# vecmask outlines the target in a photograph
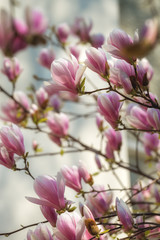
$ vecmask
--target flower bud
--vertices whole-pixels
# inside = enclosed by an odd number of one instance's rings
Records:
[[[114,92],[109,92],[111,93],[104,93],[99,95],[98,98],[98,102],[97,100],[98,106],[98,110],[104,117],[109,124],[114,128],[116,128],[118,124],[119,116],[119,111],[122,105],[120,102],[120,98],[118,94]]]
[[[3,144],[7,149],[8,151],[16,154],[20,156],[23,156],[25,152],[24,141],[23,136],[19,127],[14,124],[13,123],[11,127],[5,126],[3,126],[0,130],[0,138]]]
[[[132,229],[134,221],[133,222],[133,218],[129,209],[125,202],[121,199],[119,200],[117,197],[116,200],[116,204],[117,214],[119,219],[123,226],[126,231],[130,230],[131,229]]]
[[[3,64],[3,69],[1,70],[3,74],[5,74],[11,82],[15,82],[19,76],[22,71],[22,68],[21,70],[20,65],[17,59],[15,58],[5,58]]]
[[[103,45],[105,40],[104,36],[100,33],[98,34],[92,34],[90,37],[90,41],[92,46],[96,48],[99,48],[103,46],[101,45]]]
[[[8,168],[13,169],[14,169],[15,165],[14,155],[13,153],[8,151],[4,145],[0,143],[0,164]]]
[[[40,87],[42,88],[39,88],[36,92],[36,96],[38,104],[41,108],[45,108],[47,106],[48,100],[48,95],[44,88]]]
[[[43,48],[45,49],[42,49],[39,56],[38,61],[42,66],[48,68],[50,71],[51,65],[51,63],[54,61],[55,57],[54,51],[51,49]]]
[[[59,24],[56,28],[56,34],[60,42],[65,43],[66,42],[68,37],[70,33],[70,28],[68,24],[66,23],[63,23]]]

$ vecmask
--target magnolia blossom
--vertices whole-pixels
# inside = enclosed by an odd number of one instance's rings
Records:
[[[58,215],[53,207],[46,206],[42,205],[43,206],[40,206],[41,211],[44,217],[48,220],[50,224],[54,227],[56,226],[57,216]]]
[[[116,204],[117,214],[119,219],[123,226],[126,231],[130,230],[131,229],[132,229],[134,221],[133,222],[133,218],[130,211],[128,207],[122,199],[118,200],[120,199],[116,198]]]
[[[115,129],[110,128],[109,129],[105,131],[105,135],[107,139],[108,143],[113,150],[119,150],[121,146],[122,142],[122,137],[120,132],[113,130]]]
[[[70,28],[68,24],[66,23],[63,23],[59,24],[56,28],[56,34],[60,42],[65,43],[67,40],[70,33]]]
[[[142,108],[135,104],[130,104],[128,107],[127,111],[127,115],[126,118],[130,125],[131,125],[136,128],[147,130],[151,130],[152,128],[147,119],[147,113],[146,109]]]
[[[62,106],[62,102],[60,97],[58,96],[60,95],[55,94],[53,95],[49,98],[49,104],[52,108],[53,106],[53,108],[56,112],[60,112],[59,111]]]
[[[107,45],[104,46],[105,50],[110,53],[113,57],[120,59],[123,59],[129,63],[131,63],[132,64],[135,60],[135,58],[129,57],[128,58],[124,52],[124,49],[129,46],[131,46],[133,45],[133,41],[131,37],[125,32],[123,30],[117,29],[111,32],[107,40]]]
[[[96,124],[99,130],[102,131],[103,131],[103,123],[104,119],[98,112],[96,115]]]
[[[54,230],[54,236],[55,236],[57,240],[86,240],[90,239],[87,234],[85,229],[85,225],[83,219],[81,220],[80,216],[76,213],[75,212],[71,213],[66,212],[58,216],[57,220],[56,227]]]
[[[28,34],[33,35],[40,35],[44,33],[46,31],[47,27],[48,24],[46,19],[42,13],[40,11],[32,9],[28,7],[27,7],[25,12],[26,22],[28,29]]]
[[[73,33],[79,37],[81,41],[85,42],[89,41],[90,37],[90,32],[92,28],[92,24],[91,20],[88,24],[85,20],[86,19],[80,18],[76,18],[75,22],[74,23],[71,27],[72,33]]]
[[[5,74],[11,82],[13,81],[14,83],[22,71],[22,68],[21,70],[20,65],[17,59],[15,58],[5,58],[3,64],[3,69],[1,70],[3,74]]]
[[[99,95],[98,98],[98,102],[97,100],[98,106],[98,110],[104,117],[109,124],[114,128],[116,128],[118,123],[119,117],[119,112],[122,105],[120,102],[120,98],[118,94],[114,92],[109,92],[111,93],[104,93]]]
[[[147,133],[147,132],[143,134],[143,138],[142,139],[144,146],[146,154],[150,156],[152,153],[152,151],[157,151],[158,148],[160,143],[159,138],[159,134],[157,133],[153,133],[155,134]]]
[[[51,65],[51,64],[53,61],[54,59],[55,61],[55,54],[53,50],[51,49],[43,48],[40,53],[39,56],[38,61],[42,66],[47,68],[50,69]]]
[[[99,170],[100,168],[100,171],[103,167],[103,166],[100,159],[98,154],[96,154],[95,157],[95,162]]]
[[[14,153],[8,151],[5,146],[1,143],[0,144],[0,164],[6,167],[11,169],[15,167]]]
[[[93,47],[98,48],[102,47],[102,46],[104,43],[105,39],[103,34],[99,33],[100,34],[94,34],[90,35],[90,42]]]
[[[57,136],[58,137],[65,137],[67,135],[69,126],[69,120],[67,116],[63,113],[49,113],[47,119],[47,124],[48,126],[51,130],[53,135]]]
[[[72,60],[65,59],[61,58],[58,60],[53,61],[51,67],[51,72],[53,80],[53,83],[45,87],[50,96],[51,95],[60,91],[65,91],[69,92],[73,94],[77,94],[78,93],[78,89],[80,86],[80,82],[83,74],[85,70],[85,66],[79,64],[76,58],[72,55]]]
[[[79,173],[81,177],[85,182],[90,184],[91,186],[93,184],[93,180],[91,174],[89,174],[89,173],[86,166],[85,166],[84,162],[80,161],[79,162],[79,168],[78,166]]]
[[[147,109],[147,119],[150,125],[157,130],[160,130],[160,110],[158,109],[151,108]]]
[[[15,23],[15,19],[8,14],[5,10],[1,9],[0,14],[0,47],[5,55],[8,56],[12,56],[18,51],[24,49],[27,45],[25,40],[24,37],[26,33],[26,30],[22,21],[18,20],[16,21],[16,25]],[[23,27],[23,31],[17,32],[17,28],[22,29]]]
[[[111,192],[105,192],[105,187],[102,185],[93,185],[93,188],[99,193],[95,194],[94,192],[86,195],[86,204],[89,208],[93,214],[95,218],[101,217],[105,214],[106,214],[109,209],[110,205],[112,201],[112,198],[113,196]]]
[[[81,50],[80,46],[76,45],[70,45],[69,48],[70,53],[71,53],[78,61],[80,56]]]
[[[67,202],[64,197],[65,185],[64,180],[61,174],[59,173],[58,172],[57,179],[46,175],[37,177],[34,182],[34,189],[36,193],[39,197],[40,199],[35,198],[31,197],[26,197],[28,200],[36,204],[44,206],[52,207],[58,210],[64,209],[66,206]]]
[[[34,231],[30,230],[27,233],[27,240],[53,240],[52,234],[49,230],[47,226],[44,224],[38,224],[38,225]]]
[[[9,152],[14,153],[20,156],[23,156],[25,152],[25,149],[23,136],[21,131],[19,127],[13,124],[12,125],[11,127],[7,126],[3,126],[0,130],[0,138],[3,144],[7,149]]]
[[[91,47],[90,48],[86,50],[86,54],[87,60],[86,58],[85,63],[89,69],[90,68],[93,71],[97,73],[102,76],[108,76],[109,72],[109,64],[108,66],[106,55],[102,48],[101,50],[100,48],[98,49]]]
[[[109,78],[111,83],[117,87],[122,87],[125,91],[125,92],[129,94],[133,89],[135,85],[136,87],[136,81],[134,67],[130,64],[123,60],[117,60],[114,64],[114,66],[110,68],[110,78]]]
[[[36,92],[36,96],[38,104],[40,107],[45,108],[48,102],[49,98],[47,93],[44,88],[40,87],[42,88],[39,88]]]
[[[65,180],[65,184],[69,187],[73,189],[79,193],[82,188],[81,181],[81,177],[79,173],[79,170],[77,166],[67,167],[69,166],[64,166],[61,168],[61,172]]]

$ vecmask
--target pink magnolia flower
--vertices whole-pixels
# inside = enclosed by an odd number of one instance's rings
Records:
[[[65,185],[64,179],[60,173],[58,173],[57,178],[57,179],[46,175],[37,177],[34,182],[34,189],[37,195],[38,195],[40,199],[35,198],[31,197],[26,197],[26,199],[33,203],[40,205],[51,207],[52,207],[58,210],[64,209],[66,206],[67,202],[64,197]]]
[[[110,68],[110,78],[109,78],[111,83],[117,87],[122,87],[129,95],[133,89],[135,85],[136,87],[136,81],[134,67],[130,64],[123,60],[117,60],[114,64],[114,66]]]
[[[91,21],[87,24],[85,20],[82,18],[76,18],[75,22],[74,23],[71,27],[72,32],[79,37],[82,42],[86,42],[90,40],[90,32],[92,28],[92,23]]]
[[[13,100],[11,99],[4,105],[2,105],[2,113],[5,115],[0,118],[6,121],[9,121],[13,123],[17,124],[23,121],[27,116],[27,114],[29,110],[29,101],[27,97],[24,93],[20,91],[16,91],[15,93],[14,91],[14,99],[18,102],[18,103],[17,103]],[[23,107],[22,107],[18,104],[19,102]]]
[[[99,95],[98,98],[98,102],[97,100],[98,106],[98,110],[104,117],[109,124],[114,128],[116,128],[119,120],[119,112],[122,105],[120,102],[120,98],[118,94],[114,92],[109,92],[111,93],[104,93]]]
[[[15,167],[14,153],[8,151],[4,145],[0,143],[0,164],[6,167],[11,169]]]
[[[59,111],[62,106],[62,102],[60,96],[56,94],[52,95],[49,99],[49,104],[52,108],[53,106],[53,108],[56,112],[60,112]]]
[[[151,126],[157,130],[160,130],[160,110],[158,109],[150,108],[148,109],[147,110],[147,118],[148,122]]]
[[[129,57],[127,57],[123,50],[127,47],[133,45],[133,41],[131,37],[125,32],[123,30],[117,29],[111,32],[107,40],[107,45],[105,46],[104,47],[106,51],[110,53],[113,57],[120,59],[123,59],[129,63],[133,64],[133,63],[135,60],[135,58]]]
[[[96,115],[96,122],[97,126],[100,131],[103,131],[103,122],[104,120],[102,116],[98,113]]]
[[[105,192],[105,189],[103,185],[93,185],[93,188],[99,193],[90,193],[86,195],[86,204],[89,208],[93,214],[95,218],[101,217],[105,214],[106,214],[109,209],[110,205],[112,201],[113,196],[111,192]]]
[[[102,47],[102,45],[103,45],[105,40],[104,35],[103,36],[100,32],[99,34],[94,34],[90,35],[90,42],[93,47],[98,48]]]
[[[7,149],[10,152],[17,154],[17,155],[22,156],[24,155],[25,151],[24,141],[22,133],[19,127],[13,124],[12,125],[11,127],[5,126],[3,126],[0,130],[0,138],[3,144]]]
[[[22,71],[22,68],[21,70],[20,65],[17,59],[15,58],[5,58],[3,64],[3,69],[1,70],[3,74],[5,74],[12,83],[12,81],[14,82],[16,81]]]
[[[80,88],[80,82],[83,74],[85,70],[85,66],[79,64],[77,60],[73,55],[71,60],[61,58],[58,60],[53,61],[51,67],[51,72],[53,80],[53,83],[46,87],[47,92],[51,95],[60,91],[65,91],[69,92],[73,94],[77,94],[78,92],[78,88]]]
[[[103,167],[98,154],[96,154],[95,157],[95,161],[98,168],[99,169],[101,170]]]
[[[52,234],[49,230],[47,226],[44,224],[38,224],[38,225],[34,231],[30,230],[27,233],[27,240],[34,240],[32,239],[37,240],[53,240]]]
[[[47,124],[48,126],[51,130],[53,135],[57,136],[58,137],[65,137],[67,135],[69,126],[69,120],[67,116],[63,113],[51,113],[51,111],[48,115],[47,120]]]
[[[85,225],[83,220],[81,220],[80,216],[76,213],[75,212],[71,213],[66,212],[58,216],[57,220],[56,229],[54,229],[54,236],[55,236],[57,240],[87,240],[89,239],[85,231]]]
[[[55,54],[53,50],[51,49],[43,48],[40,53],[38,60],[38,61],[40,64],[41,65],[44,67],[49,69],[50,71],[51,64],[55,59]]]
[[[66,23],[63,23],[59,24],[56,28],[56,34],[60,42],[65,43],[67,40],[71,30],[70,29],[69,25]]]
[[[126,118],[130,125],[134,126],[133,127],[142,129],[147,130],[151,130],[152,128],[147,119],[147,113],[146,109],[142,108],[135,104],[130,104],[128,107],[127,111],[127,115]]]
[[[123,226],[126,231],[127,231],[131,229],[132,229],[134,221],[131,213],[128,207],[125,202],[121,199],[119,200],[117,197],[116,199],[116,204],[117,214],[119,219]]]
[[[40,11],[31,9],[32,8],[27,7],[25,12],[26,22],[28,29],[28,34],[35,35],[40,35],[44,33],[46,31],[47,27],[48,24],[46,19],[42,13]]]
[[[157,151],[158,148],[160,143],[159,138],[159,134],[157,133],[153,133],[155,134],[147,133],[147,132],[143,134],[143,138],[142,139],[144,146],[146,154],[150,156],[152,155],[152,151]]]
[[[47,93],[44,88],[40,87],[42,88],[39,88],[36,92],[36,97],[38,104],[41,108],[45,108],[47,105],[49,98]]]
[[[41,211],[44,217],[48,220],[50,224],[54,227],[56,226],[57,217],[58,215],[53,207],[46,206],[42,205],[43,206],[40,206]]]
[[[69,48],[70,53],[78,60],[79,60],[79,55],[80,57],[81,50],[80,46],[76,45],[70,45]]]
[[[122,144],[122,136],[120,132],[116,131],[112,128],[109,128],[109,129],[105,131],[105,135],[107,139],[108,143],[113,150],[119,150]]]
[[[78,170],[81,177],[85,182],[90,184],[91,186],[93,184],[93,180],[92,175],[88,172],[87,168],[84,163],[85,162],[79,161],[79,165]]]
[[[150,64],[147,59],[143,58],[142,60],[137,62],[137,79],[141,86],[146,86],[148,85],[150,80],[152,79],[153,73],[153,69],[151,65]]]
[[[86,58],[85,63],[89,69],[90,68],[93,71],[97,73],[101,76],[103,77],[108,76],[109,72],[109,64],[108,66],[106,55],[102,48],[101,50],[100,48],[98,49],[91,47],[86,51],[86,55],[87,59]]]
[[[114,151],[110,146],[108,143],[106,144],[105,153],[107,158],[110,159],[114,159]]]
[[[63,176],[65,180],[65,184],[69,187],[73,189],[79,193],[82,188],[81,182],[81,178],[78,167],[76,166],[69,167],[67,166],[63,166],[61,169],[61,173]]]

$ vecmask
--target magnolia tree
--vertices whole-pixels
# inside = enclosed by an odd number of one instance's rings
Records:
[[[26,196],[26,201],[39,205],[42,214],[46,220],[40,223],[33,223],[27,226],[0,234],[5,237],[29,227],[26,240],[66,240],[117,239],[160,239],[160,215],[159,211],[160,197],[159,187],[160,183],[160,142],[159,138],[160,126],[160,106],[158,98],[151,92],[149,87],[153,74],[152,66],[145,57],[155,46],[158,40],[158,20],[155,18],[147,20],[141,30],[135,33],[133,38],[121,29],[113,30],[105,41],[103,34],[96,34],[92,32],[92,22],[87,22],[82,18],[77,18],[72,24],[62,23],[56,26],[49,24],[43,14],[36,10],[25,8],[25,19],[21,20],[1,9],[0,34],[0,47],[4,57],[1,71],[11,84],[12,92],[8,91],[4,86],[0,86],[1,94],[7,95],[8,99],[1,109],[1,120],[5,123],[0,130],[0,161],[1,167],[8,168],[8,171],[25,172],[33,181],[35,196]],[[41,133],[48,136],[48,140],[59,147],[59,152],[41,153],[38,141],[33,141],[32,146],[33,151],[32,158],[40,156],[89,152],[95,154],[93,160],[96,164],[97,172],[90,172],[82,160],[70,167],[65,165],[57,172],[56,176],[42,175],[37,177],[33,175],[30,165],[30,159],[31,155],[24,143],[25,139],[21,131],[22,127],[33,134]],[[35,91],[16,91],[16,84],[23,79],[22,68],[25,72],[18,59],[18,52],[27,50],[29,46],[36,47],[43,45],[38,60],[39,64],[50,71],[51,79],[42,83],[41,87]],[[87,143],[80,136],[72,135],[69,128],[80,117],[92,117],[93,126],[99,133],[98,139],[100,147],[93,147],[92,141]],[[133,185],[125,188],[119,177],[120,188],[113,188],[111,184],[96,184],[96,176],[110,172],[116,177],[115,169],[123,169],[127,172],[136,174],[139,178]],[[121,149],[123,144],[122,137],[122,131],[128,131],[134,138],[136,142],[136,159],[134,165],[122,158]],[[153,163],[154,168],[148,173],[139,165],[138,150],[138,142],[149,161]],[[74,116],[68,111],[64,111],[64,105],[69,102],[74,103],[77,107],[83,103],[83,109],[87,109],[88,114],[73,112]],[[89,69],[98,80],[98,84],[103,81],[105,88],[96,87],[93,76],[91,81],[85,72]],[[65,190],[68,188],[74,189],[74,193],[71,200],[65,197]],[[65,58],[57,58],[55,48],[59,48],[63,50]],[[33,73],[34,81],[45,80]],[[80,199],[79,207],[75,207],[75,198]],[[118,196],[121,191],[125,194],[123,200]],[[86,95],[90,95],[90,102],[84,99],[88,99]],[[93,90],[88,90],[89,83]],[[80,60],[83,54],[84,59]]]

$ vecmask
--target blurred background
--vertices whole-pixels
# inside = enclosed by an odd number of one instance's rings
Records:
[[[103,33],[106,39],[111,31],[116,28],[121,28],[133,36],[136,29],[141,27],[146,19],[152,16],[154,10],[150,4],[151,0],[76,0],[47,0],[43,1],[37,0],[30,0],[24,1],[20,0],[20,6],[15,8],[15,15],[19,18],[23,18],[24,9],[26,5],[38,9],[43,12],[45,16],[49,19],[49,23],[56,25],[63,22],[72,23],[76,17],[83,17],[87,20],[93,20],[93,33]],[[18,228],[22,225],[26,225],[44,220],[38,206],[26,201],[25,196],[35,196],[33,189],[33,181],[26,175],[21,172],[14,172],[5,168],[0,165],[0,232],[9,232]],[[42,174],[47,174],[54,176],[63,164],[70,165],[76,164],[79,159],[85,161],[91,171],[95,170],[94,161],[94,155],[83,153],[81,154],[74,154],[71,156],[61,156],[29,159],[31,172],[35,177]],[[41,47],[34,48],[30,47],[26,51],[22,51],[16,55],[24,70],[16,86],[16,90],[25,90],[33,80],[33,73],[46,78],[50,78],[50,72],[41,67],[36,60],[38,57]],[[94,146],[96,146],[95,132],[92,131],[93,119],[86,120],[84,126],[84,119],[80,119],[72,126],[70,131],[77,136],[82,136],[86,143],[90,143],[94,139]],[[46,136],[42,135],[38,135],[38,140],[44,151],[51,152],[56,151],[56,146],[52,143],[48,144]],[[119,183],[109,175],[103,175],[98,179],[99,183],[113,184],[110,187],[115,187]],[[30,131],[23,131],[25,138],[25,144],[27,151],[32,152],[31,145],[34,138]],[[159,61],[157,47],[155,51],[149,55],[149,59],[154,67],[159,67]],[[9,235],[8,240],[26,239],[26,230],[10,236]],[[122,182],[128,187],[130,183],[130,177],[127,173],[122,171],[120,174]],[[7,82],[5,77],[0,72],[0,82],[6,89],[10,90],[10,83]],[[0,0],[0,7],[10,11],[10,7],[9,0]],[[130,162],[134,157],[134,153],[132,150],[132,140],[130,140],[129,148],[130,147],[129,155]],[[124,158],[128,158],[128,154],[127,145],[124,144],[123,149]],[[154,83],[156,87],[152,86],[153,91],[159,95],[159,84]],[[6,101],[6,97],[0,92],[1,105]],[[77,107],[68,105],[68,110],[74,111]],[[82,106],[79,110],[81,113],[89,111]],[[64,57],[56,48],[57,56]],[[155,81],[158,81],[158,70],[156,70]],[[0,55],[0,68],[2,65],[3,56]],[[69,197],[74,192],[67,192]],[[40,87],[39,81],[35,87]],[[133,182],[137,176],[132,176]],[[0,122],[1,127],[4,122]],[[0,237],[0,239],[5,239],[5,237]]]

